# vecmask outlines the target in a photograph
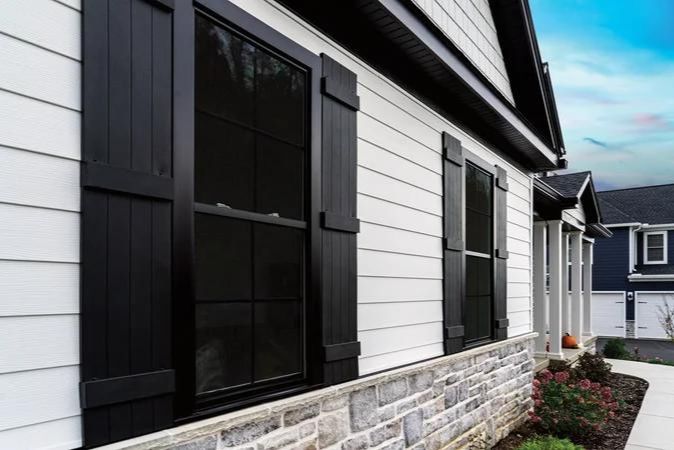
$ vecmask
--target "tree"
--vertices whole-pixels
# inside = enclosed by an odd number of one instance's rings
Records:
[[[658,316],[659,322],[661,326],[670,340],[674,341],[674,307],[670,307],[666,299],[663,305],[658,306]]]

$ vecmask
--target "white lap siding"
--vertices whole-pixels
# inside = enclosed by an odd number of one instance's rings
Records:
[[[0,163],[0,449],[67,449],[81,446],[81,431],[78,386],[79,380],[79,171],[80,145],[80,5],[77,1],[60,2],[49,0],[2,0],[0,17]]]
[[[316,54],[326,53],[357,74],[361,108],[358,114],[358,216],[361,221],[361,232],[358,237],[358,336],[362,346],[360,372],[366,374],[438,356],[443,353],[442,278],[442,177],[441,132],[447,131],[460,140],[466,149],[489,163],[503,166],[508,172],[510,188],[508,195],[508,243],[510,247],[508,297],[509,337],[531,331],[531,203],[532,181],[530,174],[489,150],[448,121],[309,25],[273,1],[257,0],[235,0],[236,4]]]
[[[506,68],[488,0],[412,0],[429,18],[494,85],[505,96],[514,103]]]

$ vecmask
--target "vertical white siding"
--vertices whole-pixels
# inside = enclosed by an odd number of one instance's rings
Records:
[[[67,449],[81,446],[81,433],[78,389],[79,375],[79,170],[80,146],[80,1],[30,0],[2,0],[0,19],[0,163],[0,448],[31,449]]]
[[[358,116],[358,215],[362,223],[358,241],[358,327],[362,350],[360,369],[363,374],[370,373],[432,357],[442,355],[442,184],[441,132],[447,131],[461,140],[463,147],[490,163],[503,166],[508,172],[511,189],[508,195],[508,239],[511,255],[508,265],[508,302],[511,336],[531,331],[531,175],[495,154],[367,65],[271,0],[235,0],[236,4],[316,54],[324,52],[357,74],[361,109]]]
[[[513,97],[502,53],[488,0],[412,0],[433,22],[495,86],[504,96],[514,103]]]

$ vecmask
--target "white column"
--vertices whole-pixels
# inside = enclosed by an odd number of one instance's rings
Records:
[[[581,258],[582,252],[582,231],[570,232],[571,266],[571,323],[570,334],[576,338],[579,343],[582,342],[583,320],[582,276],[582,262]]]
[[[592,327],[592,293],[593,283],[592,276],[593,242],[585,242],[583,245],[583,259],[584,263],[583,272],[584,283],[583,302],[583,336],[593,336]]]
[[[550,330],[550,350],[548,354],[549,358],[562,359],[563,357],[561,345],[562,335],[562,292],[566,293],[566,288],[562,290],[562,221],[559,220],[548,221],[549,243],[550,288],[549,310]]]
[[[561,251],[562,257],[562,293],[563,291],[562,300],[562,333],[570,333],[571,329],[570,324],[570,305],[568,292],[569,288],[568,252],[569,234],[568,232],[562,232],[562,247]]]
[[[538,333],[538,337],[535,340],[535,353],[543,355],[546,353],[547,337],[547,329],[548,315],[546,285],[546,265],[547,253],[546,230],[547,224],[542,221],[538,222],[534,222],[533,239],[533,309],[534,331]]]

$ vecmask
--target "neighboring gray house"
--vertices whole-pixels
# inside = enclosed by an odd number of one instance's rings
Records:
[[[533,373],[532,241],[535,174],[567,166],[547,66],[541,62],[527,0],[234,0],[5,0],[0,3],[0,443],[0,449],[68,449],[81,447],[301,449],[427,448],[492,445],[527,417]]]

